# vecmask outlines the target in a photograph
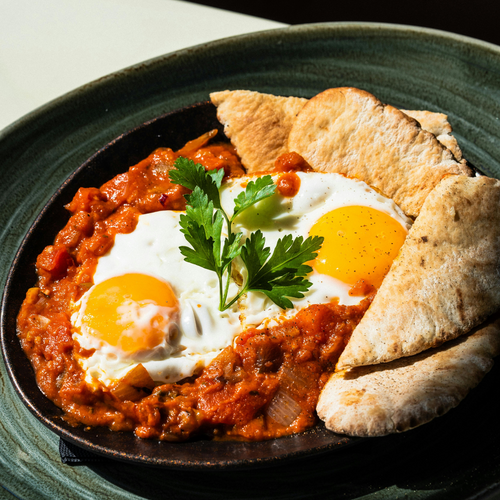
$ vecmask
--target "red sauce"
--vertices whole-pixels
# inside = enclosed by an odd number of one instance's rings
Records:
[[[288,153],[284,153],[277,158],[275,162],[274,169],[277,172],[305,171],[313,171],[312,168],[302,156],[295,152]]]
[[[370,294],[375,292],[376,288],[371,284],[367,282],[363,279],[360,279],[351,287],[348,293],[351,296],[366,296]]]
[[[293,197],[299,192],[300,186],[300,179],[298,175],[294,172],[289,172],[279,175],[276,183],[277,187],[277,191],[284,197]]]
[[[28,291],[18,317],[18,335],[35,371],[37,383],[44,394],[65,411],[67,421],[75,425],[106,426],[113,430],[134,431],[138,437],[173,441],[186,440],[200,432],[221,438],[253,440],[267,439],[301,431],[316,423],[315,407],[319,393],[332,371],[353,330],[371,302],[373,293],[357,306],[341,306],[336,303],[312,306],[273,327],[245,331],[196,377],[174,384],[143,386],[133,398],[120,397],[116,387],[90,386],[84,381],[84,373],[75,359],[75,355],[88,356],[73,340],[69,305],[81,297],[91,285],[97,259],[111,248],[116,234],[133,232],[140,214],[160,210],[183,209],[185,189],[170,182],[168,173],[179,155],[190,157],[208,169],[223,168],[226,175],[241,175],[243,170],[234,150],[228,145],[206,146],[210,133],[201,140],[194,140],[177,153],[167,148],[158,149],[147,158],[98,188],[80,188],[67,208],[71,215],[67,224],[37,259],[38,284]],[[295,191],[294,168],[281,177],[292,179],[289,192]],[[283,401],[291,402],[291,410],[283,411]],[[294,165],[305,165],[294,155]]]

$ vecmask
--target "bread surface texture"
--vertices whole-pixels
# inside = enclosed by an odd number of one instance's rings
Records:
[[[406,114],[417,121],[423,129],[433,134],[440,143],[451,151],[456,160],[465,165],[466,164],[462,152],[456,139],[451,133],[452,129],[451,125],[448,120],[448,116],[443,113],[416,110],[401,110]]]
[[[363,90],[347,87],[329,89],[311,98],[301,110],[294,121],[288,137],[288,150],[298,152],[316,170],[324,172],[335,172],[361,179],[395,201],[407,215],[416,217],[426,197],[446,174],[471,175],[470,169],[464,164],[457,161],[451,151],[441,144],[433,134],[424,130],[416,120],[394,107],[383,103],[373,95]]]
[[[217,108],[217,117],[224,126],[224,132],[236,149],[243,165],[248,173],[268,171],[273,169],[276,158],[287,151],[287,139],[294,119],[299,111],[306,103],[307,99],[292,97],[285,97],[244,90],[223,91],[210,94],[211,101]]]

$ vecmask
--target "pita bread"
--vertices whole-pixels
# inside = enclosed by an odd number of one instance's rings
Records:
[[[447,343],[439,348],[427,351],[413,357],[400,359],[384,365],[356,368],[349,371],[338,372],[332,376],[321,393],[317,408],[320,418],[324,420],[327,428],[335,432],[356,436],[381,436],[391,433],[405,431],[418,426],[444,414],[463,400],[470,390],[480,382],[493,365],[493,358],[500,353],[500,321],[498,318],[468,335]]]
[[[416,121],[394,107],[384,104],[371,94],[362,90],[344,87],[325,90],[311,99],[300,111],[293,123],[288,139],[288,150],[298,152],[316,171],[335,172],[361,179],[395,201],[408,216],[417,216],[426,197],[446,174],[471,175],[470,168],[457,162],[452,153],[439,142],[434,135],[422,129]]]
[[[452,129],[447,117],[448,116],[442,113],[423,111],[401,110],[406,114],[417,121],[423,129],[433,134],[439,142],[451,151],[456,160],[461,163],[465,164],[462,152],[455,137],[451,135]]]
[[[288,135],[296,115],[305,104],[307,99],[292,97],[282,97],[244,90],[224,91],[210,94],[211,101],[217,108],[217,118],[224,126],[225,135],[229,138],[235,147],[243,165],[248,173],[274,170],[273,169],[276,158],[287,151],[286,147]]]
[[[445,178],[427,198],[400,251],[370,307],[354,331],[337,364],[338,370],[364,365],[383,363],[405,356],[410,356],[462,335],[483,322],[500,307],[500,180],[484,177],[470,177],[453,175]]]
[[[245,90],[228,91],[210,93],[211,102],[217,107],[217,114],[219,121],[225,126],[225,133],[237,150],[248,173],[272,170],[277,157],[288,151],[288,137],[293,121],[298,113],[309,100],[293,97],[282,97]],[[449,148],[458,161],[462,161],[462,153],[455,138],[451,134],[452,128],[445,114],[426,111],[418,111],[404,110],[404,113],[418,121],[423,129],[433,134],[445,147]]]

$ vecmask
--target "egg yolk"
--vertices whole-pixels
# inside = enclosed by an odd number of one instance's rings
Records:
[[[324,215],[315,223],[310,232],[311,236],[318,235],[324,237],[324,241],[316,259],[312,263],[312,267],[319,273],[328,275],[338,279],[347,284],[353,285],[361,279],[378,288],[382,282],[407,235],[406,229],[397,221],[389,215],[373,208],[364,206],[348,206],[336,209]]]
[[[96,285],[90,293],[86,303],[82,322],[88,329],[90,334],[127,353],[133,353],[154,348],[162,343],[169,332],[171,323],[178,311],[178,302],[172,289],[169,284],[151,276],[131,273],[111,278]]]

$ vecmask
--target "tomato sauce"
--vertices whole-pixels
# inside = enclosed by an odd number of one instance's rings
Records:
[[[180,442],[201,433],[220,439],[262,440],[302,431],[316,424],[315,408],[319,394],[356,326],[371,302],[374,291],[357,306],[342,306],[335,302],[311,306],[275,326],[244,331],[199,374],[178,383],[141,387],[131,396],[100,384],[89,386],[75,357],[91,355],[73,341],[69,308],[90,288],[98,258],[112,248],[115,234],[133,232],[140,214],[161,210],[181,210],[185,208],[185,188],[171,183],[168,174],[178,156],[188,157],[210,169],[224,169],[226,176],[243,175],[244,171],[233,148],[226,144],[208,145],[215,133],[209,132],[176,152],[162,147],[145,159],[98,188],[80,188],[67,208],[70,214],[67,224],[37,258],[38,283],[28,293],[18,316],[18,336],[35,372],[38,385],[44,394],[65,411],[65,419],[73,425],[106,426],[113,430],[134,431],[138,437]],[[282,188],[285,196],[293,196],[297,189],[294,171],[309,169],[306,163],[298,155],[281,159],[276,169],[284,179]]]

